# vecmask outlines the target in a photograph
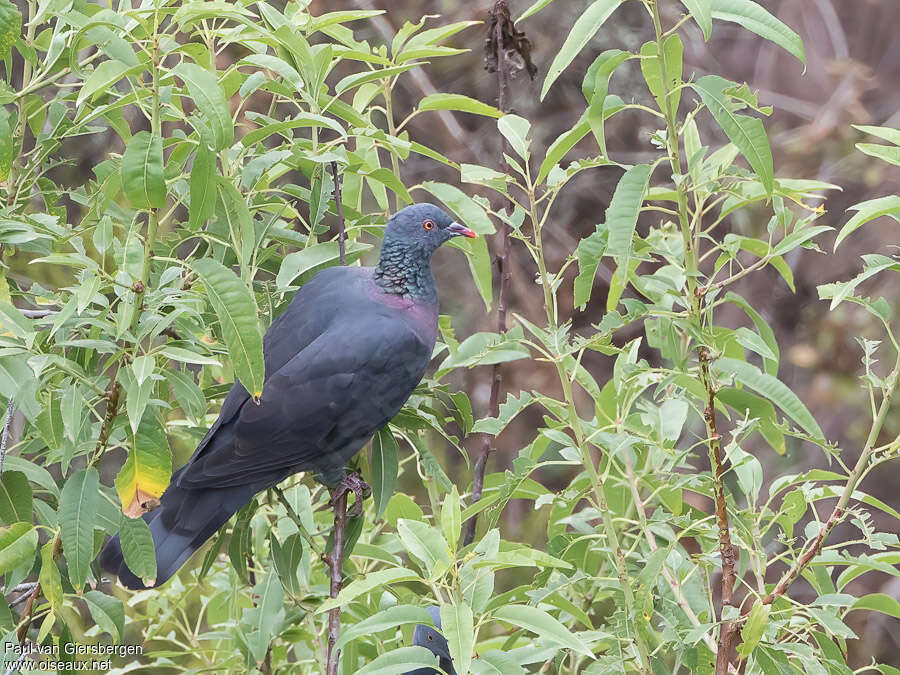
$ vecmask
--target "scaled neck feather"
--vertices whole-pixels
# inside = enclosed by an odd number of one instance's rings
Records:
[[[419,302],[437,303],[437,292],[430,264],[431,252],[427,252],[420,247],[412,246],[407,242],[390,239],[385,239],[382,245],[379,262],[374,273],[375,282],[384,292],[410,298]]]

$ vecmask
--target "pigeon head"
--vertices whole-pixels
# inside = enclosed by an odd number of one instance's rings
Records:
[[[384,237],[385,242],[404,244],[411,248],[419,249],[428,254],[432,253],[445,242],[454,236],[464,236],[473,238],[477,235],[468,228],[454,221],[445,211],[431,204],[423,203],[405,207],[393,215],[388,222]]]
[[[441,624],[439,607],[432,606],[427,609],[436,627],[419,624],[415,627],[413,638],[413,645],[427,648],[439,658],[440,668],[449,675],[457,675],[450,657],[448,641],[440,632]],[[432,668],[421,668],[406,673],[403,675],[439,675],[439,671]]]
[[[473,238],[477,235],[468,228],[456,222],[443,210],[430,203],[409,205],[396,213],[389,220],[385,230],[379,262],[375,270],[375,280],[384,292],[403,296],[417,301],[433,304],[437,303],[437,294],[430,266],[432,253],[445,242],[458,235]]]

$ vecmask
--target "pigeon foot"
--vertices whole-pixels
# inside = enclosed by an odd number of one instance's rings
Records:
[[[362,512],[362,505],[365,497],[371,494],[371,487],[362,478],[358,472],[353,472],[346,475],[339,484],[332,494],[331,501],[332,506],[339,497],[352,491],[356,498],[355,502],[352,508],[347,514],[351,516],[359,516]]]

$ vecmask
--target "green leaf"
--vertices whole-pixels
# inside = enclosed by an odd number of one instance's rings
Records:
[[[609,81],[613,73],[618,67],[633,55],[629,52],[615,49],[603,52],[594,61],[586,73],[582,86],[582,91],[589,104],[587,112],[587,120],[603,155],[608,155],[605,138],[605,123],[608,94]]]
[[[355,671],[355,675],[391,675],[421,668],[426,669],[430,667],[434,673],[439,666],[437,655],[424,647],[413,646],[397,648],[379,656],[361,668]]]
[[[890,127],[861,125],[850,125],[854,128],[864,133],[873,135],[884,140],[886,140],[895,145],[900,145],[900,130]]]
[[[524,12],[515,19],[514,23],[517,23],[535,14],[550,4],[554,0],[536,0],[533,4],[528,7]]]
[[[228,352],[237,378],[255,400],[262,396],[265,373],[262,344],[255,301],[248,287],[230,270],[214,259],[206,258],[193,261],[190,266],[202,279],[209,299],[217,315]]]
[[[538,174],[537,183],[541,183],[546,178],[550,171],[592,128],[587,118],[588,114],[586,110],[579,120],[571,129],[564,132],[551,143],[541,164]]]
[[[452,661],[456,670],[461,673],[468,673],[470,669],[475,642],[474,619],[472,610],[469,606],[461,604],[441,604],[440,611],[442,632],[447,640]]]
[[[147,131],[140,131],[129,139],[121,164],[122,187],[133,208],[164,208],[166,201],[166,189],[163,166],[162,138]]]
[[[312,245],[299,251],[289,254],[283,259],[276,278],[276,286],[279,291],[291,288],[294,283],[301,285],[307,281],[317,272],[324,268],[339,264],[340,260],[339,251],[339,244],[336,240]],[[356,261],[367,251],[372,248],[372,244],[346,240],[346,263],[350,264]]]
[[[874,219],[883,216],[889,216],[900,222],[900,196],[890,195],[852,205],[847,209],[858,212],[841,228],[836,238],[834,246],[835,251],[843,240],[861,226]]]
[[[81,589],[87,577],[93,552],[93,530],[97,520],[99,494],[99,477],[96,469],[90,468],[78,472],[69,477],[61,493],[58,512],[63,547],[68,565],[69,580],[76,589]]]
[[[420,101],[418,107],[418,111],[447,110],[465,112],[497,118],[503,116],[503,112],[493,106],[464,95],[458,94],[437,93],[427,96]]]
[[[639,213],[649,182],[652,166],[642,164],[634,166],[627,170],[618,183],[606,212],[606,227],[608,234],[607,254],[616,258],[617,268],[613,278],[619,282],[611,286],[607,301],[607,311],[611,311],[618,302],[630,269],[630,259],[633,248],[633,239]]]
[[[10,114],[3,105],[0,105],[0,182],[5,182],[8,177],[12,166],[14,153],[13,130],[10,121]]]
[[[736,23],[783,48],[805,64],[806,62],[803,43],[800,37],[796,33],[761,6],[751,0],[709,0],[713,18]]]
[[[10,54],[11,48],[14,42],[20,37],[22,25],[22,17],[21,13],[15,5],[8,0],[0,0],[0,60],[6,59]]]
[[[100,631],[108,633],[113,637],[113,643],[118,644],[124,636],[124,630],[125,614],[122,602],[116,598],[96,590],[90,590],[83,595],[91,615]]]
[[[681,0],[684,5],[689,11],[703,33],[705,42],[710,39],[712,30],[712,16],[710,4],[710,0]]]
[[[301,561],[303,550],[303,537],[300,532],[296,532],[286,538],[282,545],[275,536],[274,532],[270,532],[270,544],[274,565],[284,589],[293,595],[301,595],[303,588],[297,575],[298,567]]]
[[[900,147],[896,147],[879,144],[863,143],[857,143],[855,147],[860,151],[870,156],[876,157],[896,166],[900,166]]]
[[[226,148],[234,142],[234,129],[228,104],[225,94],[215,75],[201,66],[191,63],[183,62],[173,69],[173,74],[183,80],[193,101],[208,123],[213,136],[212,141],[214,149],[221,150]]]
[[[746,159],[761,181],[767,193],[771,195],[774,185],[774,172],[772,154],[763,124],[758,118],[736,114],[732,97],[725,92],[737,88],[737,84],[715,75],[708,75],[701,78],[691,85],[698,93],[718,124]]]
[[[769,622],[769,618],[770,604],[764,604],[757,598],[752,608],[746,622],[741,631],[741,635],[742,643],[738,645],[738,652],[741,658],[746,659],[753,651],[759,643]]]
[[[413,520],[399,519],[397,527],[398,533],[407,551],[423,563],[426,570],[431,577],[436,577],[443,573],[451,561],[449,546],[439,531],[423,522]]]
[[[415,572],[404,568],[387,568],[361,576],[343,587],[336,598],[331,598],[325,601],[316,609],[316,613],[326,612],[335,607],[341,607],[358,597],[365,594],[374,589],[379,588],[388,584],[406,581],[419,580],[420,578]]]
[[[346,76],[339,81],[335,87],[335,94],[339,95],[351,89],[359,86],[368,82],[389,79],[412,68],[428,63],[424,61],[417,62],[380,69],[367,71]]]
[[[457,487],[453,485],[451,490],[444,498],[441,509],[441,527],[444,538],[450,545],[451,550],[455,552],[457,547],[457,543],[460,539],[462,522],[460,500]]]
[[[85,80],[78,92],[76,107],[80,108],[83,103],[99,92],[108,93],[119,80],[131,71],[134,67],[120,61],[114,59],[101,62]]]
[[[882,593],[871,593],[859,598],[847,611],[852,611],[862,609],[872,610],[900,619],[900,602],[895,598],[889,595]]]
[[[789,388],[776,378],[761,371],[751,364],[731,358],[723,357],[717,359],[713,364],[713,370],[720,374],[734,375],[735,379],[742,384],[749,387],[770,400],[807,432],[816,439],[824,440],[823,432],[814,418],[799,398]]]
[[[115,479],[115,487],[121,502],[123,513],[130,518],[137,518],[156,504],[169,484],[172,468],[172,458],[164,427],[153,412],[141,416],[137,430],[133,434],[132,445],[125,462]]]
[[[656,42],[652,41],[645,43],[641,49],[641,70],[649,90],[656,100],[660,110],[665,112],[670,105],[673,111],[677,111],[680,100],[680,89],[683,65],[683,45],[678,34],[674,34],[665,39],[663,46],[663,55],[666,61],[666,74],[669,82],[663,82],[662,59],[658,53],[658,46]],[[669,95],[665,95],[668,89]]]
[[[34,555],[37,549],[38,541],[38,533],[31,523],[19,522],[7,527],[0,527],[0,574],[6,574],[28,562]]]
[[[339,650],[354,640],[373,635],[384,630],[414,623],[428,625],[433,625],[432,619],[426,608],[409,605],[394,605],[356,623],[342,625],[340,637],[335,645],[335,649]]]
[[[264,578],[254,586],[253,591],[257,598],[254,608],[247,611],[246,619],[250,629],[245,635],[252,657],[257,663],[261,663],[265,658],[271,641],[279,631],[284,618],[284,591],[280,583],[278,575],[274,569],[270,569]]]
[[[542,638],[589,657],[593,656],[591,650],[573,633],[564,625],[548,613],[535,607],[523,605],[504,605],[492,611],[492,619],[510,623],[535,633]]]
[[[734,304],[741,308],[753,322],[759,334],[770,351],[775,355],[775,359],[764,359],[764,371],[770,375],[777,376],[779,367],[780,351],[773,330],[767,321],[741,296],[729,290],[724,297],[725,300]]]
[[[385,426],[376,433],[372,440],[371,464],[373,497],[375,508],[375,515],[376,519],[381,517],[394,491],[399,470],[398,457],[399,448],[395,438],[389,428]]]
[[[217,194],[217,178],[216,155],[201,137],[196,151],[190,175],[189,229],[195,232],[199,230],[214,213]]]
[[[595,0],[587,9],[580,13],[566,39],[550,66],[542,87],[540,98],[543,101],[549,89],[559,76],[596,33],[617,7],[621,4],[622,0]]]
[[[148,526],[142,517],[132,518],[125,516],[120,519],[119,537],[125,563],[131,572],[143,580],[146,586],[152,586],[155,582],[157,571],[157,562],[152,535]]]
[[[739,413],[743,419],[745,415],[749,418],[759,420],[759,432],[778,454],[785,455],[786,449],[784,435],[778,428],[774,405],[768,400],[742,389],[726,387],[717,391],[716,398]]]
[[[41,585],[41,591],[54,610],[60,607],[63,602],[63,593],[61,576],[54,557],[54,551],[56,542],[55,538],[47,542],[41,549],[41,568],[38,580]]]
[[[492,299],[492,260],[485,237],[478,237],[473,239],[460,237],[455,237],[448,242],[449,246],[462,250],[466,256],[468,266],[480,296],[485,304],[486,310],[490,310]]]
[[[17,522],[32,522],[33,516],[33,499],[31,486],[24,473],[7,469],[0,477],[0,520],[7,525]]]
[[[529,121],[517,115],[511,114],[504,114],[497,122],[498,129],[502,135],[506,138],[513,150],[523,159],[527,159],[529,155],[529,147],[530,143],[528,136],[531,126]]]

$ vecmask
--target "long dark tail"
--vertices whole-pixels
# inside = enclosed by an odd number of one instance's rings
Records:
[[[118,534],[107,542],[99,557],[100,564],[103,569],[118,576],[121,583],[132,590],[159,586],[165,582],[235,513],[248,502],[260,488],[253,485],[246,485],[223,488],[186,489],[176,486],[180,471],[172,476],[172,482],[162,497],[158,508],[144,515],[152,533],[157,560],[157,579],[148,587],[129,570],[125,563]]]

